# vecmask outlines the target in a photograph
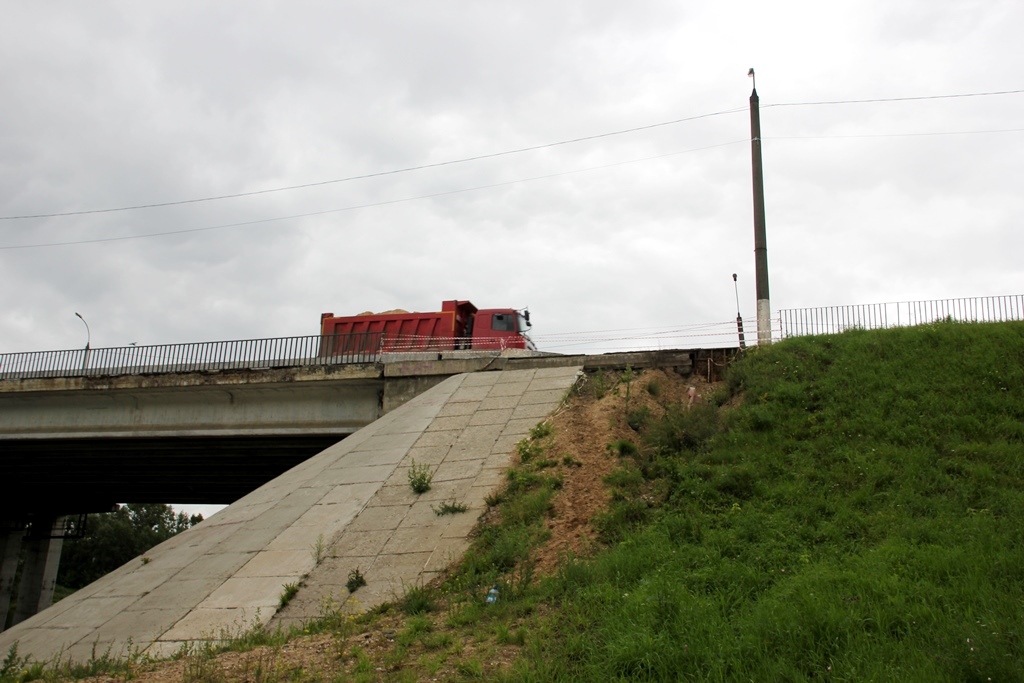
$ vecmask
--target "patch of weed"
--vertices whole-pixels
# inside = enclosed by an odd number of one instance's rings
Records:
[[[353,568],[348,572],[346,584],[346,588],[349,593],[354,593],[361,587],[367,585],[366,578],[358,568]]]
[[[597,371],[588,375],[588,380],[584,386],[588,387],[591,395],[596,399],[602,399],[614,385],[614,380],[602,369],[598,369]]]
[[[459,661],[456,666],[456,671],[464,677],[474,679],[482,678],[484,674],[483,666],[479,660],[474,658]]]
[[[403,613],[410,616],[423,614],[437,610],[437,602],[432,590],[429,588],[421,585],[407,588],[403,596],[397,601],[397,605]]]
[[[538,458],[543,454],[545,449],[543,445],[535,441],[528,439],[522,439],[517,443],[516,450],[520,460],[523,463],[529,463]]]
[[[522,469],[511,469],[507,471],[506,494],[515,494],[534,489],[544,484],[546,479],[544,475]]]
[[[216,649],[209,643],[201,643],[197,644],[185,643],[175,656],[182,662],[181,677],[183,683],[221,683],[227,680],[226,675],[220,662],[216,657]]]
[[[497,642],[504,645],[512,645],[523,646],[526,641],[526,630],[523,628],[513,628],[507,624],[503,623],[499,623],[495,627]]]
[[[636,432],[640,432],[647,424],[652,416],[650,410],[646,405],[641,407],[628,411],[626,415],[626,422],[631,429]]]
[[[697,403],[687,410],[677,406],[671,406],[660,419],[651,421],[644,432],[643,441],[651,446],[657,451],[664,454],[673,454],[681,452],[698,452],[704,450],[712,438],[721,431],[721,422],[717,407],[708,403]]]
[[[541,440],[549,436],[553,433],[553,424],[549,421],[545,420],[530,429],[530,438],[535,441]]]
[[[420,494],[430,490],[433,475],[428,464],[417,464],[415,460],[412,460],[410,468],[407,475],[410,487],[415,493]]]
[[[636,495],[640,492],[645,480],[640,470],[634,466],[630,467],[620,467],[604,477],[604,482],[609,486],[621,493],[618,498]]]
[[[450,500],[441,502],[437,507],[431,506],[431,508],[437,516],[441,516],[466,512],[468,508],[467,504],[457,502],[454,498]]]
[[[505,503],[502,510],[502,519],[511,524],[529,524],[541,521],[546,517],[552,505],[552,500],[554,493],[554,487],[549,485],[540,487],[534,490],[527,492]]]
[[[327,549],[324,535],[322,533],[317,536],[316,541],[311,545],[310,552],[315,566],[319,566],[325,558]]]
[[[293,582],[284,584],[282,591],[279,597],[279,609],[282,609],[290,603],[290,602],[297,594],[300,588],[300,582]]]
[[[630,408],[631,394],[632,384],[636,378],[636,374],[630,365],[627,365],[620,377],[619,381],[625,385],[625,392],[624,403],[626,411],[629,412]]]
[[[396,640],[400,645],[408,647],[417,641],[422,639],[423,636],[433,631],[434,626],[433,622],[429,617],[419,615],[410,617],[406,622],[404,630],[401,632]]]
[[[594,520],[594,526],[598,533],[598,538],[603,542],[608,544],[617,543],[624,540],[630,535],[649,521],[652,517],[651,507],[644,500],[632,499],[614,500],[605,510],[599,513]]]
[[[10,647],[4,659],[0,664],[0,682],[5,683],[18,683],[24,680],[33,680],[23,678],[28,672],[30,657],[18,654],[18,642],[16,641]]]
[[[613,442],[607,445],[607,450],[613,454],[622,457],[633,455],[637,453],[637,447],[632,441],[621,439]]]
[[[456,628],[475,623],[481,618],[483,608],[481,603],[477,601],[469,601],[464,603],[449,613],[446,623],[450,627]]]

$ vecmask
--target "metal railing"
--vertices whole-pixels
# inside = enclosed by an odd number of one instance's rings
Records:
[[[848,329],[871,329],[919,325],[944,320],[967,322],[1001,322],[1015,320],[1024,320],[1024,295],[999,296],[916,301],[795,309],[784,309],[779,311],[780,337],[838,333]]]
[[[21,379],[92,376],[131,375],[226,370],[278,368],[377,362],[381,349],[381,334],[376,332],[354,334],[292,337],[178,344],[12,353],[0,354],[0,379]]]
[[[160,345],[11,353],[0,354],[0,380],[92,376],[134,375],[207,371],[317,366],[379,362],[382,353],[448,351],[461,348],[464,339],[385,336],[379,332]],[[868,329],[915,325],[942,320],[988,322],[1024,320],[1024,295],[1015,295],[780,310],[773,322],[773,338],[837,333],[854,328]],[[590,333],[567,336],[563,341],[552,336],[544,346],[564,347],[594,344],[599,341],[624,346],[626,340],[643,341],[646,348],[679,347],[682,337],[704,348],[735,344],[735,321],[692,327],[639,337],[595,337]],[[474,339],[473,347],[500,350],[517,343],[508,338],[489,340]],[[748,330],[753,328],[753,321],[745,321]]]
[[[738,321],[733,319],[713,322],[689,323],[656,327],[613,330],[595,330],[546,334],[536,338],[537,343],[543,350],[562,354],[623,352],[682,349],[736,348],[739,344]],[[756,319],[741,320],[747,343],[756,343]]]
[[[502,351],[509,348],[528,348],[529,341],[527,337],[517,335],[501,337],[437,337],[422,335],[386,335],[381,341],[381,352],[391,353],[456,350],[460,349],[493,350]]]

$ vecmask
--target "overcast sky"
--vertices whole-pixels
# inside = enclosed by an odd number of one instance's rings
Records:
[[[610,345],[549,343],[563,333],[596,332],[590,337],[626,337],[736,318],[732,273],[738,273],[741,313],[755,315],[748,68],[755,67],[761,110],[772,309],[937,298],[1021,294],[1024,245],[1024,93],[852,104],[805,103],[987,93],[1022,89],[1024,5],[1017,0],[900,0],[686,2],[647,0],[403,2],[2,2],[0,35],[0,216],[92,211],[260,192],[249,196],[140,209],[0,221],[0,352],[81,348],[89,322],[94,347],[316,334],[324,311],[437,310],[442,299],[468,298],[481,307],[530,306],[539,347],[557,351],[608,350]]]

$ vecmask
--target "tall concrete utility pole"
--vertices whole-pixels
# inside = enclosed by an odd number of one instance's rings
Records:
[[[756,90],[756,78],[750,98],[750,110],[753,184],[755,243],[755,268],[757,311],[757,326],[758,344],[769,344],[771,340],[771,310],[770,305],[765,220],[764,198],[759,111],[759,100]],[[748,76],[755,78],[754,69],[750,68]]]

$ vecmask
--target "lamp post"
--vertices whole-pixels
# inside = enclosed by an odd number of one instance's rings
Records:
[[[85,351],[83,361],[83,370],[87,370],[91,344],[91,331],[87,322],[81,314],[75,311],[75,315],[85,324],[87,331],[87,343],[85,347]]]
[[[739,344],[739,349],[745,349],[745,337],[742,318],[740,312],[740,306],[738,294],[737,274],[733,272],[732,277],[734,284],[734,288],[736,296],[737,310],[737,316],[736,320],[738,332]]]

